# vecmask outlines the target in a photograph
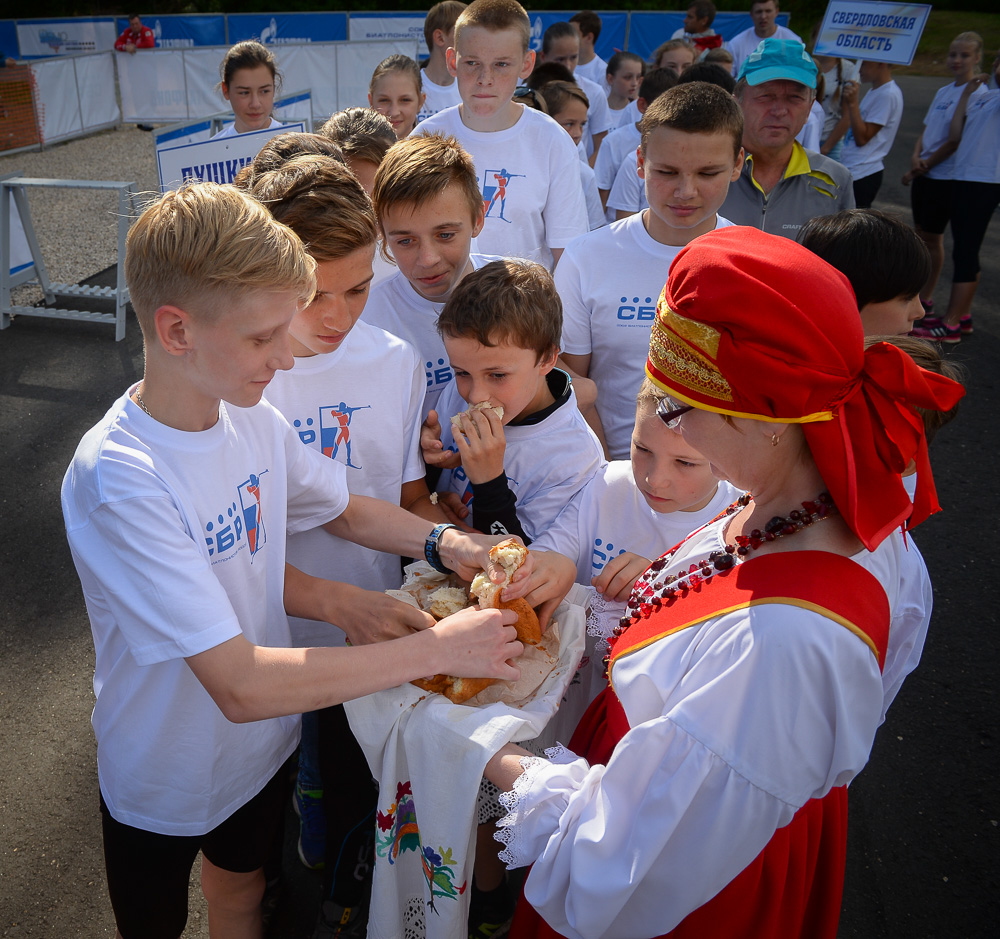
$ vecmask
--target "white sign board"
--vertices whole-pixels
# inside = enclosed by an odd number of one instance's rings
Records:
[[[858,0],[831,0],[824,17],[814,49],[814,54],[903,65],[911,64],[931,8],[928,4],[904,4]]]
[[[10,264],[9,273],[14,275],[33,266],[33,260],[16,204],[12,196],[8,194],[10,213]]]
[[[177,146],[166,145],[156,150],[161,191],[173,190],[186,181],[230,183],[244,166],[250,163],[266,142],[278,134],[304,131],[304,123],[294,123],[279,127]]]
[[[62,20],[19,20],[16,27],[19,47],[20,58],[31,58],[108,51],[113,48],[117,36],[113,19],[91,19],[79,18]]]

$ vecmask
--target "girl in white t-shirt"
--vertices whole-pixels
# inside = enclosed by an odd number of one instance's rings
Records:
[[[643,75],[643,63],[641,57],[633,53],[625,52],[616,52],[608,63],[606,79],[609,87],[608,104],[615,117],[619,116],[629,103],[636,100]],[[618,127],[624,121],[618,121]]]
[[[274,55],[258,41],[249,40],[238,43],[230,48],[224,57],[220,66],[221,83],[219,87],[225,100],[232,106],[235,120],[218,133],[215,138],[224,137],[281,126],[280,122],[274,119],[272,115],[275,92],[281,80]]]
[[[971,308],[980,277],[979,252],[992,216],[1000,202],[1000,52],[992,64],[994,89],[977,96],[974,92],[989,79],[987,75],[979,75],[967,84],[956,107],[951,123],[950,138],[959,145],[955,157],[952,221],[954,271],[947,312],[940,319],[925,317],[921,326],[912,333],[922,338],[954,344],[973,331]]]
[[[924,127],[917,139],[911,159],[911,169],[902,177],[903,186],[912,184],[911,199],[915,230],[927,246],[932,262],[931,275],[921,291],[921,301],[926,312],[933,314],[933,294],[942,268],[944,256],[943,233],[950,220],[953,195],[956,142],[949,139],[950,123],[963,89],[979,69],[982,56],[982,39],[976,32],[963,32],[953,39],[946,59],[955,80],[937,91],[924,119]],[[984,94],[984,89],[976,87],[974,94]]]
[[[416,125],[418,115],[425,102],[420,66],[412,59],[404,55],[394,54],[383,60],[375,69],[371,78],[368,97],[369,105],[387,117],[398,140],[407,137]]]

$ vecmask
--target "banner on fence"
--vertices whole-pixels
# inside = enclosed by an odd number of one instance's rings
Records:
[[[318,42],[343,41],[347,39],[347,13],[318,12],[314,13],[266,14],[232,14],[228,16],[229,44],[255,38],[263,44],[302,44]]]
[[[117,37],[114,18],[90,18],[17,20],[17,34],[20,57],[24,59],[105,51],[112,50]]]
[[[156,48],[189,48],[197,46],[226,45],[226,17],[221,14],[217,15],[165,15],[147,18],[143,23],[153,31],[156,41]],[[129,26],[129,20],[119,17],[116,27],[119,35]]]
[[[231,183],[240,170],[253,159],[267,141],[278,134],[304,131],[304,124],[298,123],[275,128],[177,146],[169,144],[157,147],[156,154],[162,192],[176,188],[186,181]]]
[[[826,11],[815,47],[815,54],[866,60],[908,66],[912,61],[931,9],[929,4],[902,4],[861,0],[832,0]]]
[[[676,31],[683,28],[684,12],[633,12],[630,16],[629,24],[628,49],[647,60],[661,43],[671,38]],[[753,27],[753,21],[748,13],[732,13],[718,12],[711,27],[727,42],[743,31]],[[778,25],[789,27],[789,14],[780,13],[775,20]]]

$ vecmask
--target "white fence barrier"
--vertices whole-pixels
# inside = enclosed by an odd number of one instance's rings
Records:
[[[216,113],[225,103],[219,90],[219,65],[226,51],[225,46],[144,51],[133,56],[119,55],[117,59],[124,121],[150,123],[193,119]],[[400,53],[415,58],[419,52],[419,43],[409,40],[285,44],[273,47],[286,88],[311,88],[312,120],[323,121],[334,112],[350,106],[366,105],[370,77],[376,65],[390,54]],[[305,115],[293,114],[294,119],[303,119]]]
[[[34,61],[30,65],[37,91],[39,130],[42,143],[46,145],[116,125],[122,120],[116,98],[113,53],[105,53],[61,57]]]

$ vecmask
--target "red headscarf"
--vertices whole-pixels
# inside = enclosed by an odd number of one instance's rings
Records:
[[[646,371],[652,381],[679,400],[718,413],[775,422],[800,424],[822,477],[846,523],[870,551],[905,520],[909,530],[939,508],[933,483],[922,419],[913,407],[947,411],[965,394],[962,385],[917,366],[908,354],[885,342],[866,349],[855,297],[846,276],[792,240],[737,226],[709,232],[683,249],[675,260],[657,308]],[[918,491],[912,504],[899,476],[915,459]]]

